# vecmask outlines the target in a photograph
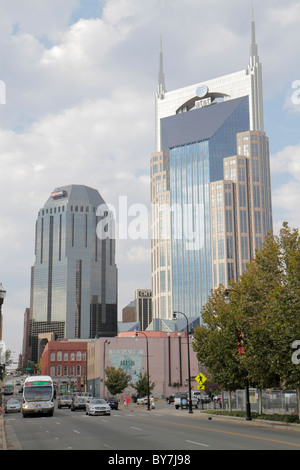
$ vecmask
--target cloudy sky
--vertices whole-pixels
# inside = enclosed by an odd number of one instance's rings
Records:
[[[0,279],[7,291],[3,312],[4,316],[4,340],[8,349],[21,353],[24,310],[29,307],[30,289],[30,269],[34,262],[34,231],[37,214],[55,187],[68,184],[83,184],[98,189],[103,198],[118,209],[121,197],[128,197],[128,205],[143,204],[150,207],[149,157],[155,149],[154,130],[154,98],[158,75],[160,34],[163,38],[164,64],[167,90],[171,90],[247,68],[250,39],[251,0],[0,0],[0,199],[1,203],[0,232]],[[270,141],[274,224],[276,234],[284,221],[288,221],[292,227],[300,227],[299,203],[300,199],[300,87],[299,42],[300,0],[253,0],[260,59],[263,65],[265,129]],[[135,288],[150,288],[150,234],[148,240],[123,240],[118,243],[117,261],[119,272],[119,312],[133,299]]]

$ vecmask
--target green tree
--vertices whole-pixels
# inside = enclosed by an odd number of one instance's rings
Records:
[[[105,382],[105,384],[111,395],[113,396],[117,394],[122,393],[129,384],[130,380],[131,380],[131,376],[129,375],[121,368],[116,369],[115,367],[109,367],[105,369],[105,371],[107,379]]]
[[[246,375],[246,371],[244,370],[239,358],[237,344],[235,311],[225,304],[224,299],[224,287],[221,286],[213,292],[204,308],[202,312],[203,326],[196,328],[194,334],[193,348],[197,355],[199,362],[205,365],[209,374],[210,380],[220,385],[223,390],[235,390],[244,386],[244,382]]]
[[[280,386],[281,387],[300,388],[300,367],[292,362],[293,343],[300,339],[300,242],[298,230],[289,228],[288,224],[284,223],[279,236],[268,236],[261,250],[257,252],[254,260],[247,265],[247,270],[238,281],[230,286],[230,305],[224,304],[224,287],[220,286],[211,296],[203,311],[204,326],[195,330],[194,348],[200,361],[207,367],[212,379],[221,385],[223,389],[233,389],[239,384],[239,380],[247,374],[251,385],[261,388]],[[236,330],[240,330],[244,336],[244,354],[238,355],[237,348]]]
[[[147,396],[148,392],[148,386],[147,375],[148,374],[144,373],[145,374],[139,373],[137,381],[135,383],[131,383],[131,385],[137,392],[137,396],[142,397]],[[155,383],[151,383],[150,377],[149,379],[149,392],[151,393],[155,386]]]

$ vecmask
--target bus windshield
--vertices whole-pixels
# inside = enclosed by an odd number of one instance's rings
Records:
[[[24,387],[24,397],[27,402],[34,401],[50,401],[52,398],[52,394],[53,390],[51,386],[32,386],[28,387]]]

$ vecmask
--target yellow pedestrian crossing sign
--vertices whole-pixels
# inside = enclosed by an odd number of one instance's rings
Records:
[[[204,384],[207,379],[202,373],[199,373],[195,378],[195,379],[199,384],[197,388],[200,389],[205,389]]]

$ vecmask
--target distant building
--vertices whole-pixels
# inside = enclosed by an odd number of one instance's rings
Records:
[[[122,309],[122,316],[123,322],[139,322],[140,328],[142,330],[146,330],[152,321],[152,289],[137,289],[135,292],[135,300]]]
[[[36,224],[35,257],[31,280],[31,302],[30,311],[29,342],[31,349],[31,359],[36,363],[41,353],[38,349],[38,335],[42,333],[53,333],[56,340],[65,338],[69,339],[90,338],[102,336],[113,336],[117,334],[117,268],[115,262],[115,238],[105,236],[105,230],[115,223],[108,212],[104,201],[97,190],[81,185],[70,185],[57,188],[52,192],[45,205],[39,212]]]

